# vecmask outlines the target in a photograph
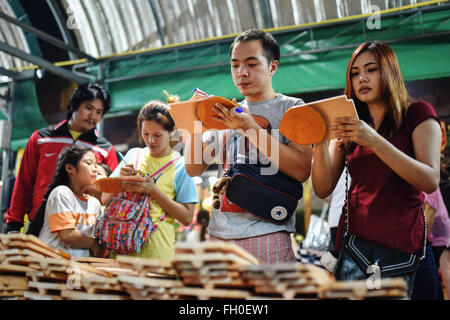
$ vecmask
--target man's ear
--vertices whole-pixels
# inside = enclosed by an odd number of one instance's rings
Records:
[[[272,60],[270,64],[270,70],[269,70],[272,77],[275,74],[279,66],[279,61],[277,60]]]

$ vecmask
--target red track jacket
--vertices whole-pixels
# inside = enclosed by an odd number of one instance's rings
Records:
[[[21,163],[12,194],[11,205],[6,214],[7,224],[14,223],[18,223],[23,224],[25,214],[29,212],[29,219],[33,220],[36,212],[42,202],[47,189],[53,178],[59,153],[66,147],[75,143],[89,147],[95,152],[98,162],[107,164],[113,171],[118,164],[117,156],[111,143],[104,138],[94,129],[84,133],[75,142],[69,132],[67,120],[65,120],[53,127],[49,127],[36,130],[31,136],[26,146]]]

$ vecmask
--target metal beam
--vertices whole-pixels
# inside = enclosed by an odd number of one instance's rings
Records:
[[[330,47],[324,48],[311,49],[311,50],[298,51],[290,53],[282,54],[281,57],[288,57],[301,55],[308,54],[313,54],[332,51],[349,49],[358,47],[362,43],[353,43],[355,44],[350,44]],[[431,34],[417,35],[399,38],[383,40],[383,42],[390,43],[398,43],[398,42],[414,40],[425,38],[446,36],[450,35],[450,31],[445,31],[443,32],[435,33]]]
[[[0,67],[0,75],[4,75],[12,79],[17,82],[18,81],[33,79],[35,76],[35,71],[34,69],[30,70],[26,70],[19,72],[12,71],[4,68]]]
[[[37,65],[50,72],[61,77],[69,80],[70,81],[74,81],[80,84],[83,83],[88,82],[89,79],[76,75],[69,71],[63,68],[56,66],[52,63],[39,57],[34,56],[23,51],[13,47],[3,42],[0,42],[0,50],[26,61],[30,62]]]
[[[291,43],[296,41],[306,35],[309,34],[308,31],[304,31],[296,35],[292,38],[290,39],[286,42],[280,45],[280,47],[283,46],[285,46]]]
[[[63,38],[65,45],[71,47],[76,47],[76,42],[71,32],[67,26],[67,18],[64,14],[60,4],[55,0],[46,0],[47,4],[49,7],[56,21]],[[69,51],[68,53],[70,60],[76,60],[80,58],[80,55],[76,52]]]
[[[70,51],[76,53],[81,57],[97,63],[99,62],[97,59],[83,52],[79,49],[71,45],[67,44],[56,38],[29,25],[19,21],[16,19],[0,11],[0,18],[5,20],[20,27],[25,30],[35,35],[39,38],[57,47],[66,51]]]
[[[0,196],[0,233],[3,233],[4,226],[3,223],[4,218],[3,205],[3,201],[5,197],[6,192],[9,188],[9,161],[11,152],[10,148],[11,142],[11,136],[9,137],[8,146],[10,146],[2,151],[2,158],[1,179],[3,184]],[[8,103],[7,114],[5,115],[9,123],[12,123],[14,103],[16,88],[16,82],[13,80],[10,86]]]
[[[0,74],[8,77],[12,79],[13,79],[17,78],[18,74],[17,72],[9,70],[5,68],[0,66]]]
[[[407,17],[397,21],[392,25],[388,28],[376,34],[376,38],[379,39],[380,39],[381,35],[386,33],[399,26],[419,15],[421,15],[421,10],[420,10],[416,12],[415,12],[411,15]]]
[[[145,74],[141,74],[130,76],[111,78],[105,79],[105,83],[110,84],[108,83],[112,83],[124,81],[138,79],[151,77],[164,75],[173,73],[193,71],[198,70],[207,69],[226,66],[230,64],[229,60],[228,62],[216,63],[207,65],[191,67],[181,68],[177,68],[177,69],[158,72],[149,73]]]

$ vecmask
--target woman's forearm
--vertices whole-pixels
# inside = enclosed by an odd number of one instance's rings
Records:
[[[343,165],[343,157],[344,155],[332,141],[328,147],[328,142],[324,142],[315,145],[314,150],[314,158],[312,168],[312,183],[315,194],[321,198],[325,198],[333,192],[342,171]]]
[[[177,220],[186,226],[190,225],[192,223],[193,215],[193,204],[190,211],[185,205],[180,203],[169,198],[158,189],[156,187],[155,190],[151,195],[151,198],[156,201],[167,214],[171,217]]]

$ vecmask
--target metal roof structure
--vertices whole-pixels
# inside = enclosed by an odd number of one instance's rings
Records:
[[[69,52],[70,61],[79,58],[93,59],[135,51],[229,36],[250,28],[267,29],[321,22],[332,19],[336,19],[409,5],[437,1],[405,0],[169,0],[46,0],[43,4],[49,7],[53,16],[41,19],[55,19],[62,38],[56,39],[41,32],[33,26],[27,18],[27,13],[17,10],[19,0],[0,0],[0,74],[8,75],[8,70],[19,70],[32,64],[39,64],[40,60],[31,58],[38,54],[29,49],[30,34],[63,48]]]
[[[23,31],[19,26],[10,23],[4,19],[0,19],[0,42],[2,42],[26,52],[30,53],[30,50]],[[28,62],[2,52],[0,52],[0,67],[6,69],[19,68],[30,64]],[[6,0],[0,0],[0,13],[11,17],[16,18],[15,14],[9,4]]]

